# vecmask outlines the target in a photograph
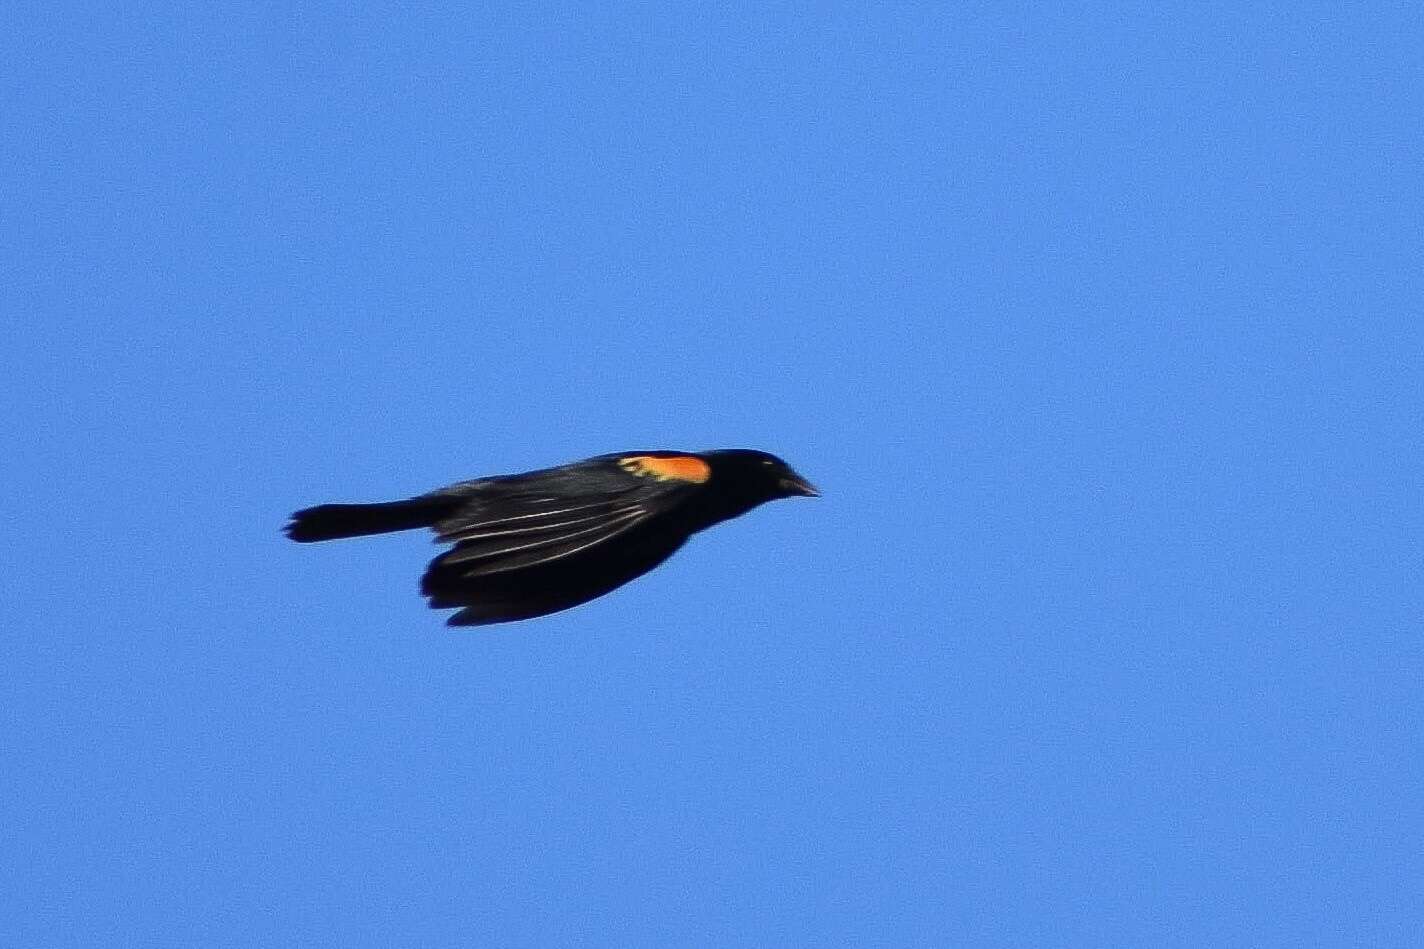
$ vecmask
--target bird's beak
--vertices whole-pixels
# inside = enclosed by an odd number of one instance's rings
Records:
[[[803,478],[795,473],[792,473],[780,480],[779,485],[788,495],[815,497],[820,497],[821,493],[816,488]]]

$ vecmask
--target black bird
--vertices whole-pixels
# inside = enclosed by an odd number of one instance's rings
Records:
[[[447,621],[451,626],[483,625],[537,617],[579,605],[615,589],[662,563],[694,533],[777,498],[820,494],[778,457],[756,450],[732,449],[705,452],[645,451],[604,455],[554,468],[462,482],[405,500],[372,504],[328,504],[297,511],[284,531],[295,541],[310,542],[429,527],[438,541],[455,545],[430,562],[420,587],[432,608],[461,608]]]

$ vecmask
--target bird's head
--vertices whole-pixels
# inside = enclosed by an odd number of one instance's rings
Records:
[[[707,452],[702,455],[711,469],[711,481],[724,491],[741,499],[750,506],[785,497],[803,496],[818,497],[820,492],[779,457],[765,452],[748,449],[728,449]]]

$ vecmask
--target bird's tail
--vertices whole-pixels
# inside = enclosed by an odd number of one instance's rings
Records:
[[[458,499],[436,496],[423,496],[400,501],[368,504],[326,504],[294,512],[285,528],[286,535],[297,542],[313,542],[391,532],[432,526],[458,504]]]

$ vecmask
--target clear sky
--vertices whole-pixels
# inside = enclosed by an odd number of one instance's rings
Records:
[[[1419,946],[1424,939],[1421,466],[1424,21],[1415,3],[916,4],[61,4],[12,7],[0,36],[0,506],[0,946]],[[416,534],[298,547],[278,533],[289,510],[324,501],[400,498],[451,482],[626,449],[744,447],[781,453],[826,496],[779,502],[702,535],[660,570],[587,607],[523,624],[452,632],[415,592],[432,545]]]

